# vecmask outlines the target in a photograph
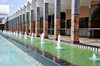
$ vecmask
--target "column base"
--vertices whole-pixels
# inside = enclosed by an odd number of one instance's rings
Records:
[[[40,35],[36,35],[36,37],[40,37]]]
[[[60,17],[56,17],[54,23],[54,39],[57,40],[58,38],[59,33],[60,35]]]
[[[58,38],[54,38],[54,40],[58,40]]]
[[[48,38],[48,36],[43,37],[46,38]]]
[[[23,35],[26,33],[22,32],[22,36]]]
[[[79,44],[81,42],[77,41],[71,40],[71,43],[74,44]]]

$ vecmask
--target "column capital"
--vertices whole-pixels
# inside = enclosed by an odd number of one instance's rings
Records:
[[[44,0],[44,3],[48,3],[48,0]]]
[[[80,14],[80,0],[72,0],[72,14]]]
[[[37,7],[36,10],[36,21],[39,22],[40,20],[40,7]]]
[[[55,0],[55,17],[60,17],[60,12],[61,4],[61,0]]]

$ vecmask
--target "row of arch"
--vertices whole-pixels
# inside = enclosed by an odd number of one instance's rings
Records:
[[[13,31],[15,31],[20,32],[20,31],[24,34],[26,32],[28,33],[26,34],[31,34],[32,32],[35,33],[35,34],[38,38],[40,35],[41,26],[40,28],[41,23],[41,19],[39,18],[43,17],[42,22],[43,20],[43,31],[46,39],[47,37],[48,39],[48,27],[50,26],[48,22],[49,18],[48,16],[50,15],[54,15],[53,19],[54,21],[53,20],[54,24],[53,22],[54,34],[54,39],[56,39],[57,41],[58,36],[60,33],[60,27],[61,17],[60,12],[66,12],[66,9],[71,9],[71,18],[72,16],[71,21],[71,42],[74,43],[79,43],[79,18],[80,10],[80,6],[90,6],[91,0],[86,1],[88,0],[29,0],[28,2],[24,4],[25,5],[20,7],[22,8],[20,8],[9,16],[4,20],[6,27],[6,31],[8,27],[8,30]],[[91,20],[90,21],[91,23]]]

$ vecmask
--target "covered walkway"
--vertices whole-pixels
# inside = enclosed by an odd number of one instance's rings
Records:
[[[80,44],[90,45],[100,47],[100,39],[92,38],[94,39],[90,38],[81,37],[79,38],[80,40]],[[62,41],[70,43],[70,38],[71,40],[70,36],[61,36],[61,39]],[[49,39],[53,39],[55,37],[53,35],[49,35]]]
[[[22,34],[25,34],[25,31],[27,35],[31,35],[33,32],[36,37],[40,37],[40,35],[41,33],[44,33],[44,36],[45,38],[51,38],[55,40],[57,40],[58,39],[58,35],[67,35],[67,36],[70,35],[70,37],[62,36],[62,40],[67,41],[73,43],[73,44],[78,44],[79,43],[100,46],[98,45],[99,41],[98,41],[99,39],[95,39],[95,38],[100,38],[100,35],[99,32],[100,32],[100,1],[99,0],[30,0],[6,18],[4,19],[4,22],[5,22],[5,29],[6,31],[17,32],[18,33],[21,32]],[[52,36],[49,36],[50,34],[49,33],[51,33]],[[94,39],[89,39],[89,38],[94,38]],[[81,38],[81,37],[85,37],[85,38]],[[86,37],[89,37],[89,38],[86,38]],[[52,30],[51,32],[50,30]]]

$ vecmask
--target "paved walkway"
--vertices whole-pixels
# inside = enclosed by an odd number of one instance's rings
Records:
[[[80,37],[80,43],[87,45],[91,45],[100,47],[100,39],[97,39],[93,38],[95,39],[87,38]],[[70,36],[61,36],[61,40],[66,42],[70,42]],[[54,39],[54,36],[53,35],[49,35],[50,40],[51,39]]]

